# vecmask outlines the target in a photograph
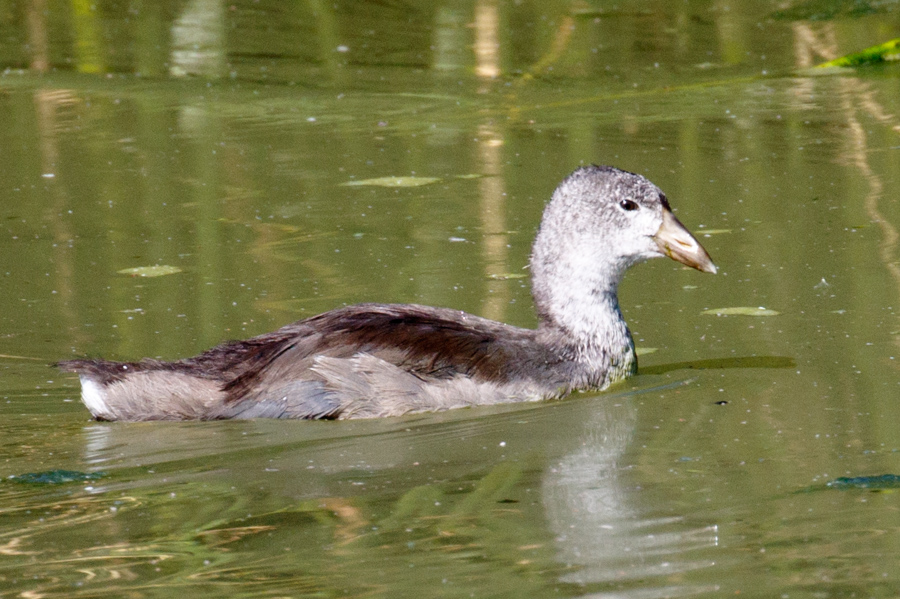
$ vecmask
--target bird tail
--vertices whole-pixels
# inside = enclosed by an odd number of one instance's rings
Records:
[[[81,384],[81,399],[95,419],[111,421],[174,420],[195,420],[208,418],[215,408],[223,403],[225,396],[220,379],[202,375],[183,364],[150,360],[129,363],[100,360],[79,359],[61,362],[56,365],[63,371],[78,373]]]

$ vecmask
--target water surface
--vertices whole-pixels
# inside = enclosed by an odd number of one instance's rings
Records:
[[[897,3],[553,2],[299,3],[195,1],[166,3],[15,3],[0,11],[0,282],[0,477],[0,595],[49,597],[262,596],[494,597],[892,597],[900,590],[897,494],[889,476],[900,474],[898,206],[892,188],[900,176],[900,73],[894,65],[818,73],[810,66],[897,36],[900,14]],[[360,422],[95,423],[78,400],[78,380],[47,365],[75,356],[181,358],[229,338],[251,336],[332,308],[360,301],[411,302],[452,307],[522,326],[535,325],[525,266],[542,207],[561,177],[584,163],[604,163],[643,173],[665,190],[680,217],[709,249],[721,271],[713,278],[663,259],[636,268],[622,285],[621,304],[642,352],[640,375],[602,394],[580,394],[559,402]],[[346,185],[383,176],[437,179],[419,187]],[[121,271],[158,265],[174,267],[171,274],[144,278]],[[764,309],[763,315],[712,315],[722,308]]]

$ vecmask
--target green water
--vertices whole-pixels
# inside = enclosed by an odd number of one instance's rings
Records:
[[[0,554],[0,597],[359,597],[894,597],[900,594],[900,500],[893,482],[900,473],[900,208],[894,186],[900,179],[900,71],[896,65],[817,74],[808,67],[898,36],[900,4],[893,2],[337,2],[33,2],[0,6]],[[579,164],[594,162],[642,172],[666,191],[681,220],[698,235],[721,270],[711,277],[661,259],[634,269],[623,284],[620,301],[642,353],[641,375],[603,394],[581,394],[561,402],[359,422],[94,423],[80,402],[77,379],[48,365],[77,356],[179,358],[342,305],[363,301],[412,302],[452,307],[527,327],[535,324],[525,267],[542,206],[559,180]],[[347,186],[347,182],[396,176],[438,179],[418,187]],[[740,307],[771,310],[762,316],[714,316],[706,311]],[[140,278],[119,271],[159,265],[181,272]]]

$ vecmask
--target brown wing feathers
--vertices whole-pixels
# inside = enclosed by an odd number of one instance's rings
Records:
[[[497,332],[460,321],[457,312],[404,306],[400,309],[383,305],[359,305],[331,312],[290,325],[274,333],[235,344],[227,353],[242,353],[242,359],[227,361],[245,365],[249,357],[254,365],[229,378],[224,388],[228,395],[227,403],[239,401],[263,373],[275,363],[284,360],[292,360],[297,370],[307,372],[316,356],[348,358],[360,353],[371,354],[423,378],[446,378],[456,374],[479,377],[486,381],[506,378],[503,369],[505,353],[497,349]],[[196,359],[207,361],[216,359],[217,347]],[[281,368],[291,368],[291,365],[282,364]]]

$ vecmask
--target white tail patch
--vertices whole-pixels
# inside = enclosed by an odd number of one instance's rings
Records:
[[[94,417],[97,417],[109,413],[109,407],[105,400],[106,393],[103,385],[89,378],[85,375],[79,375],[82,388],[82,401]]]

